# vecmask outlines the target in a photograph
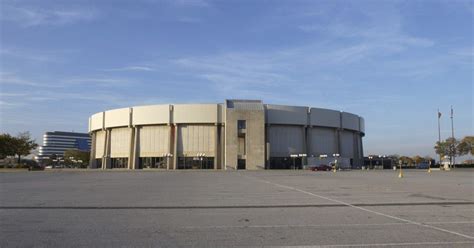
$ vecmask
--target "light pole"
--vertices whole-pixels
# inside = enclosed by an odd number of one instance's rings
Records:
[[[340,154],[336,153],[334,154],[333,155],[334,159],[335,157],[335,161],[334,165],[333,172],[336,172],[337,168],[337,165],[338,159],[340,156]]]
[[[398,177],[401,178],[403,177],[402,166],[402,160],[399,160],[400,169]]]
[[[369,156],[368,159],[369,157],[370,164],[368,168],[368,171],[372,166],[372,162],[373,156]]]

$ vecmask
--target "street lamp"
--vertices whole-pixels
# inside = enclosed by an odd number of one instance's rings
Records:
[[[336,153],[334,153],[333,156],[335,158],[334,169],[333,167],[333,172],[336,172],[337,168],[337,165],[338,159],[336,158],[340,157],[340,154]]]
[[[368,169],[370,169],[372,166],[372,162],[373,156],[369,156],[368,159],[369,157],[370,164]]]

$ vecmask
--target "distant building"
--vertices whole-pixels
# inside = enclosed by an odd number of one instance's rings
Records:
[[[88,133],[65,132],[59,131],[54,131],[52,132],[46,132],[43,136],[43,145],[39,147],[39,152],[35,159],[39,161],[49,158],[53,155],[60,157],[64,156],[64,151],[71,149],[76,149],[86,151],[90,150],[91,139]]]

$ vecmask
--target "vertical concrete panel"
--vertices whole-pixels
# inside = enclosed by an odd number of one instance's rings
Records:
[[[160,157],[166,153],[170,153],[169,148],[169,135],[170,127],[166,125],[162,125],[158,126],[145,126],[140,128],[140,142],[139,157]]]
[[[288,157],[292,154],[299,154],[304,153],[304,129],[300,126],[291,126],[271,125],[269,133],[269,139],[271,148],[270,157]]]
[[[115,128],[111,130],[110,149],[110,157],[113,158],[129,158],[130,148],[131,137],[130,135],[131,129],[127,127],[125,128]]]
[[[140,136],[140,129],[137,127],[135,127],[134,130],[135,133],[134,138],[133,147],[133,151],[134,157],[133,155],[132,169],[137,169],[139,164],[139,160]]]
[[[134,151],[135,145],[135,128],[129,128],[130,138],[129,147],[128,164],[128,169],[134,169],[134,159],[136,155]]]
[[[197,156],[198,153],[205,153],[209,157],[215,157],[215,139],[214,125],[201,125],[181,124],[178,129],[178,156],[183,156],[185,153],[187,157],[193,156]]]
[[[238,141],[237,124],[238,120],[246,120],[246,169],[250,170],[263,169],[265,168],[265,112],[262,104],[255,101],[251,102],[241,101],[226,101],[234,106],[227,106],[225,115],[226,117],[225,146],[225,163],[226,169],[236,169],[238,160]]]
[[[178,136],[180,135],[179,132],[179,126],[175,124],[175,125],[172,126],[172,133],[171,131],[173,142],[173,162],[171,168],[171,169],[175,170],[177,168],[178,154]]]
[[[97,163],[95,158],[96,156],[96,132],[93,132],[91,135],[91,148],[90,153],[89,168],[96,168]]]
[[[323,128],[313,127],[310,132],[311,137],[310,138],[311,155],[318,156],[324,154],[331,156],[333,154],[337,152],[337,143],[336,138],[337,140],[336,130],[331,128]]]
[[[102,167],[103,169],[107,169],[111,168],[110,152],[111,150],[111,131],[110,129],[106,129],[105,137],[104,154],[102,161]]]
[[[101,159],[105,154],[106,133],[106,131],[98,131],[96,132],[95,133],[95,159]]]
[[[341,137],[341,154],[340,152],[341,157],[346,158],[354,158],[354,140],[353,133],[349,131],[342,131],[340,135]]]

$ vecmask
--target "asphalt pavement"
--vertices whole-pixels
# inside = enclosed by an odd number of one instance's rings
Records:
[[[406,170],[403,178],[397,178],[397,171],[347,171],[335,172],[287,171],[56,171],[0,173],[0,247],[188,247],[227,247],[238,246],[255,247],[278,246],[369,247],[474,247],[474,170],[459,169],[448,172],[435,171],[430,174],[423,170]]]

